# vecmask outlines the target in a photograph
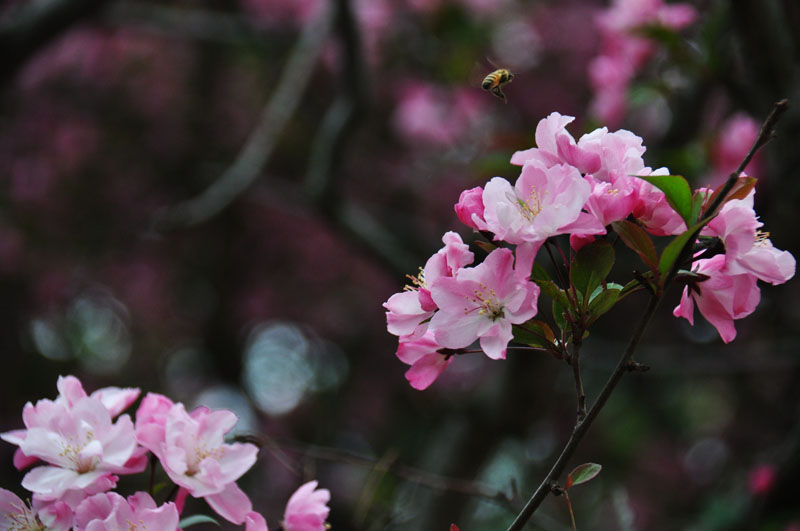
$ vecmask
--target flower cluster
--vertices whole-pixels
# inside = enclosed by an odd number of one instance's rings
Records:
[[[25,428],[0,434],[0,438],[18,446],[14,459],[14,466],[21,470],[37,464],[22,479],[22,486],[33,493],[30,507],[11,491],[0,489],[0,530],[61,531],[109,531],[136,527],[164,531],[177,530],[186,495],[204,499],[217,514],[235,524],[244,524],[247,531],[267,531],[266,519],[254,510],[248,497],[235,483],[256,461],[257,447],[249,443],[225,443],[224,436],[238,421],[231,411],[212,411],[202,406],[188,413],[183,405],[161,395],[149,394],[141,401],[134,423],[127,414],[119,415],[139,398],[140,389],[103,388],[88,396],[78,378],[68,376],[58,378],[59,396],[54,400],[41,399],[34,405],[28,402],[22,411]],[[309,482],[291,496],[284,516],[283,529],[290,531],[323,531],[328,513],[329,492],[324,489],[316,490],[317,482]],[[176,498],[158,505],[150,492],[137,492],[126,498],[114,491],[120,476],[145,471],[150,451],[175,485]]]
[[[504,359],[515,326],[527,324],[536,314],[541,285],[531,279],[533,263],[541,246],[552,236],[567,235],[575,252],[606,234],[612,224],[619,222],[639,236],[622,239],[649,260],[653,279],[664,279],[646,247],[656,256],[650,236],[675,236],[689,231],[685,218],[656,183],[663,179],[686,181],[663,168],[653,170],[644,164],[642,139],[628,131],[600,128],[575,139],[565,128],[575,118],[553,113],[538,123],[535,134],[537,147],[514,153],[510,163],[523,167],[515,184],[496,176],[484,186],[464,191],[454,209],[460,221],[492,240],[481,247],[490,251],[482,263],[472,266],[475,257],[457,233],[449,232],[442,238],[445,246],[429,259],[405,291],[395,294],[386,302],[388,331],[399,337],[398,358],[412,367],[405,374],[413,388],[423,389],[431,384],[463,349],[478,340],[482,351],[492,359]],[[720,239],[726,253],[696,259],[694,280],[674,314],[692,320],[694,302],[727,343],[735,336],[733,321],[751,313],[760,299],[756,279],[778,284],[794,276],[795,262],[790,253],[773,249],[754,213],[752,189],[743,199],[730,199],[699,236]],[[711,190],[698,190],[694,197],[699,201],[710,197]]]
[[[597,17],[597,25],[601,35],[601,53],[589,65],[589,76],[594,92],[592,107],[594,114],[604,122],[617,125],[625,114],[627,103],[627,90],[630,83],[652,55],[655,49],[654,44],[640,33],[649,27],[657,27],[679,30],[693,23],[698,14],[692,6],[683,3],[665,4],[660,0],[614,0],[611,6]]]

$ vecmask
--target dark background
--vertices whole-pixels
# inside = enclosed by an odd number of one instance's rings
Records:
[[[464,530],[505,529],[517,511],[487,498],[501,490],[517,505],[537,486],[570,433],[574,414],[573,386],[566,365],[537,353],[510,353],[506,363],[462,355],[432,387],[421,393],[408,387],[380,306],[438,247],[446,229],[471,237],[452,212],[459,193],[499,175],[513,180],[519,171],[507,163],[512,152],[532,146],[535,124],[553,110],[579,117],[570,129],[576,137],[602,123],[588,112],[592,94],[586,70],[601,41],[593,18],[606,5],[600,1],[444,0],[345,0],[137,1],[64,0],[48,3],[14,0],[0,3],[0,349],[4,375],[0,389],[0,431],[20,428],[23,403],[54,395],[57,375],[76,374],[90,391],[108,385],[141,387],[185,402],[234,409],[241,417],[236,433],[259,434],[263,447],[258,465],[240,483],[273,528],[278,525],[288,495],[312,477],[332,491],[332,529],[445,529],[454,521]],[[675,288],[646,335],[637,359],[653,369],[624,379],[573,460],[602,463],[601,476],[571,494],[579,529],[641,530],[799,529],[800,513],[791,489],[799,468],[798,365],[799,287],[794,280],[781,287],[762,286],[762,303],[753,315],[737,324],[738,338],[726,347],[700,316],[694,329],[670,315],[680,293]],[[776,100],[787,96],[793,105],[750,172],[758,176],[757,210],[778,249],[800,250],[797,212],[800,115],[798,84],[800,6],[793,0],[695,1],[699,21],[679,33],[653,33],[654,54],[629,88],[629,108],[619,124],[644,138],[648,166],[667,166],[699,185],[722,168],[717,155],[726,120],[740,114],[760,123]],[[591,401],[605,380],[646,301],[635,295],[600,320],[585,343],[585,383]],[[506,106],[478,87],[492,61],[515,71]],[[551,496],[534,519],[535,529],[570,529],[565,500]],[[23,493],[11,461],[13,446],[0,444],[0,486]],[[624,282],[635,263],[622,258],[614,275]],[[776,480],[758,488],[753,474],[775,471]],[[328,28],[325,22],[317,3],[336,13]],[[186,513],[210,511],[199,502]]]

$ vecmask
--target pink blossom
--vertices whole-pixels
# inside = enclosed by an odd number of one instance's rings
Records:
[[[587,175],[586,179],[592,187],[592,191],[584,207],[604,226],[627,217],[632,212],[637,196],[637,190],[633,183],[630,179],[619,179],[614,183],[596,180],[592,175]]]
[[[741,200],[731,200],[726,203],[715,218],[703,229],[702,235],[720,237],[725,247],[725,272],[729,274],[751,274],[761,280],[775,285],[784,283],[795,275],[795,260],[791,253],[774,248],[767,234],[757,230],[764,225],[759,222],[753,209],[754,190],[747,197]]]
[[[511,159],[511,164],[522,165],[529,161],[534,160],[538,161],[547,168],[560,164],[568,164],[574,166],[582,173],[593,173],[600,167],[601,161],[597,154],[588,152],[577,145],[573,137],[566,130],[566,125],[574,121],[574,117],[562,115],[554,111],[547,117],[539,121],[536,128],[535,137],[537,147],[514,153]]]
[[[515,244],[531,243],[533,255],[540,245],[549,237],[574,231],[583,234],[602,234],[606,229],[592,216],[581,211],[591,192],[591,186],[574,167],[561,164],[548,168],[536,160],[530,160],[525,165],[514,187],[503,178],[495,177],[486,184],[483,198],[487,228],[495,234],[495,239]]]
[[[481,230],[485,229],[483,194],[483,188],[479,186],[468,190],[463,191],[460,195],[458,203],[454,206],[458,218],[461,222],[470,227],[477,230]]]
[[[64,503],[56,508],[45,511],[37,511],[31,508],[17,496],[10,491],[0,488],[0,531],[68,531],[72,525],[72,512]]]
[[[748,475],[748,489],[753,496],[763,496],[770,492],[774,486],[777,478],[777,471],[775,466],[770,464],[762,464],[751,469]]]
[[[736,336],[734,320],[746,317],[754,311],[760,300],[760,293],[755,276],[747,274],[732,275],[724,273],[725,255],[717,255],[709,259],[702,259],[695,262],[692,271],[710,277],[697,285],[698,290],[691,289],[687,286],[684,290],[680,303],[673,311],[673,316],[686,318],[693,325],[694,307],[695,301],[700,312],[717,330],[725,343],[731,342]]]
[[[411,386],[418,390],[422,390],[431,385],[452,361],[452,357],[442,354],[437,351],[443,347],[436,342],[433,332],[429,330],[420,339],[407,339],[401,338],[396,355],[403,362],[412,367],[404,374]]]
[[[145,492],[138,492],[127,499],[114,492],[95,494],[83,501],[75,512],[75,531],[115,531],[125,529],[151,529],[161,531],[174,531],[178,529],[179,514],[174,503],[168,502],[158,507],[153,499]]]
[[[137,411],[136,440],[156,455],[170,479],[195,497],[203,497],[218,514],[232,522],[242,524],[252,508],[249,498],[238,487],[235,482],[256,462],[257,447],[248,443],[226,444],[223,436],[237,423],[237,418],[232,412],[224,410],[212,411],[200,406],[188,414],[181,403],[174,404],[164,416],[162,409],[167,398],[159,395],[148,394],[140,407],[142,417]]]
[[[269,531],[267,524],[263,516],[256,512],[249,512],[245,517],[245,531]]]
[[[721,126],[719,135],[715,140],[711,152],[711,163],[712,169],[707,181],[708,185],[715,188],[723,183],[744,158],[753,144],[758,134],[760,126],[758,122],[748,115],[738,112],[726,120]],[[759,151],[748,166],[748,174],[756,178],[762,178],[763,157]]]
[[[146,465],[145,451],[137,446],[130,417],[125,414],[112,423],[112,415],[128,405],[131,394],[123,390],[108,391],[105,396],[111,410],[102,401],[103,393],[86,396],[79,381],[73,377],[59,378],[58,385],[60,393],[56,400],[39,400],[34,407],[30,402],[23,409],[23,421],[27,429],[0,434],[0,438],[17,445],[27,460],[38,459],[52,466],[39,466],[30,471],[22,481],[23,486],[45,500],[56,500],[72,489],[85,490],[103,477],[112,473],[125,474],[140,472]]]
[[[656,236],[665,236],[681,234],[687,229],[685,222],[682,218],[669,204],[664,193],[659,189],[643,179],[631,178],[634,186],[637,191],[632,214],[643,227],[647,231]],[[638,175],[669,175],[669,170],[662,168],[650,172],[649,168],[645,168]]]
[[[325,522],[329,514],[329,508],[327,504],[330,499],[330,492],[326,489],[317,489],[318,481],[312,481],[303,485],[292,494],[286,506],[282,525],[285,531],[326,531]]]
[[[436,305],[430,294],[430,288],[437,279],[443,277],[452,277],[461,268],[473,262],[474,256],[457,233],[450,231],[443,236],[442,240],[445,246],[429,258],[417,277],[411,277],[413,285],[406,288],[406,291],[394,295],[382,305],[387,309],[387,327],[390,333],[400,336],[412,336],[416,339],[423,334],[428,326],[422,322],[431,317],[436,309]]]
[[[507,345],[513,336],[511,324],[521,324],[536,315],[539,287],[529,280],[530,268],[513,268],[514,257],[511,250],[502,248],[492,251],[479,266],[459,270],[454,278],[441,278],[432,288],[432,295],[440,310],[432,318],[430,326],[434,333],[436,342],[448,348],[463,348],[480,338],[481,349],[492,359],[504,359]]]

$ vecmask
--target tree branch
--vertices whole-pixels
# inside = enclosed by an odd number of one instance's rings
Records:
[[[281,132],[298,106],[331,27],[332,9],[322,9],[317,17],[307,23],[288,59],[282,75],[272,96],[262,112],[261,119],[231,166],[200,195],[159,212],[153,222],[153,228],[159,233],[180,227],[197,225],[209,219],[224,209],[256,180],[263,170],[276,145]]]

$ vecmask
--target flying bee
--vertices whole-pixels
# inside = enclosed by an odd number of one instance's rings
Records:
[[[489,91],[496,97],[503,101],[505,103],[507,103],[507,99],[505,95],[502,91],[502,86],[511,82],[514,78],[514,74],[509,71],[508,69],[500,68],[487,75],[483,80],[481,84],[482,89]]]

